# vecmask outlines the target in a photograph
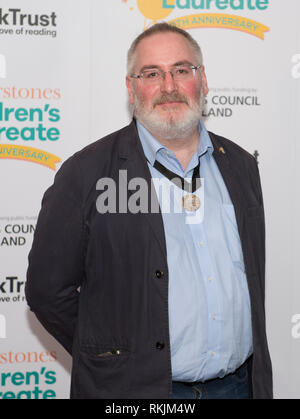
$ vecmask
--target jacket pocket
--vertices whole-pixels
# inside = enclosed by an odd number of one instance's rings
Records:
[[[81,354],[91,359],[97,360],[116,359],[125,357],[129,355],[129,350],[123,346],[114,346],[116,347],[108,346],[84,346],[82,347],[81,348]]]
[[[102,358],[114,356],[118,355],[116,356],[118,356],[122,354],[122,351],[119,349],[113,349],[110,351],[105,352],[101,353],[99,353],[95,356]]]
[[[114,344],[110,345],[84,346],[80,346],[80,352],[76,358],[73,365],[73,386],[79,398],[87,399],[96,398],[104,399],[117,398],[126,399],[130,391],[132,367],[132,354],[127,347]]]

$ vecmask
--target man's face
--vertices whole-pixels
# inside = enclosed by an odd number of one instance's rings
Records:
[[[193,126],[194,130],[198,124],[202,110],[202,101],[203,97],[208,91],[204,69],[203,67],[197,71],[194,78],[183,81],[174,81],[171,73],[166,73],[164,79],[158,82],[147,84],[141,79],[134,79],[127,77],[126,81],[129,93],[129,98],[130,102],[134,107],[134,113],[137,118],[148,130],[154,134],[163,135],[166,139],[178,136],[181,130],[184,133]],[[191,65],[197,65],[195,53],[187,40],[179,34],[167,32],[153,35],[141,41],[136,50],[136,58],[134,70],[134,74],[138,74],[146,68],[152,67],[166,71],[170,70],[173,66],[179,63],[187,63]]]

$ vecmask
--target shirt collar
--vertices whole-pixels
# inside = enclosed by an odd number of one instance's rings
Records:
[[[156,159],[157,153],[161,150],[166,150],[172,152],[164,146],[138,121],[136,121],[138,133],[141,141],[145,156],[149,163],[153,166]],[[197,150],[197,157],[200,157],[207,152],[211,155],[213,152],[214,148],[208,133],[202,121],[199,121],[199,131],[200,139]]]

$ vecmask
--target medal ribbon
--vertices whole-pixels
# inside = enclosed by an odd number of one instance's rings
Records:
[[[177,186],[179,186],[175,179],[179,179],[181,183],[181,188],[185,191],[190,193],[194,193],[195,191],[201,187],[201,181],[199,183],[197,188],[197,179],[199,179],[200,181],[200,159],[198,164],[194,169],[192,179],[190,183],[188,182],[183,178],[168,169],[156,160],[155,160],[154,164],[154,168],[156,169],[166,177]]]

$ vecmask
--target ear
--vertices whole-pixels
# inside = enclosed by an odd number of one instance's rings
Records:
[[[126,85],[128,90],[129,98],[129,103],[132,105],[134,103],[133,96],[133,90],[131,82],[132,84],[132,78],[131,78],[128,76],[126,76]]]
[[[203,65],[200,70],[202,82],[204,95],[207,96],[207,95],[209,91],[207,80],[207,79],[205,71],[205,67]]]

